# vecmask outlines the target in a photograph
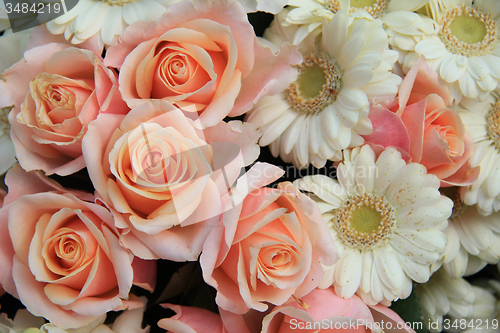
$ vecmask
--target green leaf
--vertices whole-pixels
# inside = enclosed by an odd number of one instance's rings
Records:
[[[427,327],[423,323],[423,315],[422,315],[418,297],[414,291],[409,297],[405,299],[401,299],[393,303],[390,308],[394,311],[407,323],[418,333],[428,333]]]

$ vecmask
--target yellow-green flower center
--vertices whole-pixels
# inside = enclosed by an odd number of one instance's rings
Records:
[[[351,0],[350,5],[355,8],[359,8],[370,7],[377,3],[377,0]]]
[[[498,103],[494,104],[488,113],[486,119],[486,128],[488,136],[491,140],[493,140],[497,150],[500,150],[500,102],[496,102]]]
[[[364,10],[368,12],[372,17],[377,18],[383,15],[386,11],[389,0],[351,0],[350,5],[350,12],[351,14],[358,10]],[[334,13],[335,13],[341,9],[340,5],[339,0],[331,0],[327,3],[326,8]]]
[[[310,66],[304,66],[301,71],[296,83],[300,89],[300,94],[302,98],[307,99],[311,99],[317,96],[322,92],[324,83],[326,85],[326,79],[324,70],[320,66],[315,63]]]
[[[441,39],[444,43],[449,51],[453,53],[469,57],[474,56],[482,56],[490,53],[496,43],[496,22],[489,13],[482,13],[475,8],[471,8],[464,5],[461,7],[456,7],[447,12],[443,17],[442,28],[439,34]]]
[[[305,56],[303,62],[297,66],[299,73],[298,79],[287,88],[287,99],[296,111],[308,113],[317,113],[322,111],[325,107],[334,102],[342,86],[342,73],[339,67],[334,60],[324,53],[318,53]]]
[[[468,44],[472,44],[477,43],[482,41],[486,35],[486,28],[483,22],[476,17],[462,15],[454,18],[450,25],[450,30],[452,35],[456,36],[458,40]]]
[[[330,222],[336,230],[340,238],[351,247],[357,248],[361,250],[373,248],[381,245],[387,242],[397,221],[395,209],[391,205],[384,197],[368,193],[362,193],[352,197],[336,211],[336,215]]]

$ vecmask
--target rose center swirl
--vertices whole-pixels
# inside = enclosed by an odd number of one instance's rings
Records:
[[[381,17],[382,15],[386,13],[389,0],[351,0],[350,5],[350,14],[358,10],[364,10],[368,12],[372,17],[377,18]],[[326,6],[327,9],[334,13],[338,12],[342,8],[338,0],[330,0]]]
[[[362,250],[377,247],[387,242],[397,221],[395,210],[383,195],[379,196],[368,193],[362,193],[352,197],[337,210],[337,214],[330,222],[337,231],[341,239],[352,247]]]
[[[486,117],[486,127],[487,133],[489,138],[494,141],[496,149],[500,151],[500,102],[498,102],[492,106]]]
[[[497,41],[497,32],[496,21],[492,19],[491,14],[487,13],[483,13],[474,8],[463,5],[464,6],[454,8],[447,12],[443,17],[442,28],[439,35],[446,47],[451,53],[458,54],[469,57],[474,56],[483,56],[490,53]]]
[[[304,61],[298,67],[299,71],[299,75],[296,81],[291,84],[287,89],[288,94],[287,99],[296,111],[306,113],[319,113],[327,106],[335,101],[338,94],[342,87],[342,72],[334,59],[323,53],[314,53],[304,57]]]

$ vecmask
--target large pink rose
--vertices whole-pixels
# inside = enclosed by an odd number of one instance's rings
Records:
[[[260,151],[257,141],[259,136],[252,125],[236,121],[220,123],[203,131],[197,128],[196,122],[188,118],[178,109],[166,101],[153,101],[132,109],[126,116],[102,114],[89,127],[89,131],[83,141],[83,150],[89,174],[95,188],[106,204],[123,214],[124,221],[116,225],[121,231],[123,244],[131,249],[138,256],[149,259],[162,258],[179,261],[196,260],[210,228],[206,224],[215,223],[230,201],[228,189],[237,178],[242,168],[255,160]]]
[[[202,127],[217,125],[225,116],[237,116],[249,110],[264,95],[277,93],[285,89],[297,76],[296,70],[291,66],[301,62],[301,56],[293,46],[285,45],[276,56],[270,50],[260,45],[248,20],[247,15],[241,4],[233,0],[223,0],[207,1],[196,0],[182,2],[168,8],[163,17],[157,22],[139,22],[132,25],[125,30],[122,43],[108,49],[105,59],[106,64],[120,69],[119,79],[121,96],[131,108],[135,107],[152,99],[165,99],[175,104],[186,112],[198,112]]]
[[[257,163],[246,175],[239,180],[232,192],[234,200],[242,203],[225,213],[222,219],[225,228],[214,228],[202,251],[201,262],[205,281],[218,290],[216,301],[222,309],[241,314],[246,312],[251,308],[264,312],[268,307],[265,303],[280,305],[293,296],[300,298],[318,286],[325,274],[321,264],[333,265],[338,258],[338,253],[317,205],[290,183],[280,183],[276,189],[261,187],[281,177],[283,170],[268,164]],[[242,200],[242,194],[249,192]]]
[[[64,328],[72,328],[84,326],[109,311],[122,309],[127,307],[142,306],[142,302],[135,299],[129,292],[133,283],[153,291],[156,274],[155,262],[142,260],[134,256],[120,244],[114,225],[114,215],[118,214],[110,211],[102,206],[81,199],[92,200],[93,195],[62,190],[59,186],[37,174],[27,173],[18,166],[7,173],[7,184],[12,191],[6,197],[6,204],[0,211],[0,224],[3,230],[8,222],[8,232],[12,243],[8,242],[0,244],[3,253],[12,253],[11,266],[1,268],[13,274],[1,283],[7,291],[18,297],[32,314],[46,318],[54,324]]]
[[[369,117],[373,126],[373,132],[369,135],[364,136],[365,142],[371,145],[377,152],[389,146],[398,148],[406,158],[423,165],[427,168],[427,172],[436,175],[441,181],[441,186],[466,186],[472,184],[478,177],[479,168],[472,168],[469,160],[473,151],[473,140],[466,131],[461,119],[455,110],[451,109],[451,98],[449,90],[440,80],[437,74],[433,72],[422,57],[408,73],[401,84],[397,98],[385,105],[375,105],[370,111]]]
[[[263,323],[262,333],[290,333],[299,331],[303,332],[354,333],[365,333],[381,331],[399,333],[415,333],[397,314],[390,309],[381,305],[367,306],[359,297],[355,295],[348,299],[343,299],[335,294],[334,287],[324,290],[316,289],[301,299],[301,303],[292,300],[281,306],[274,308],[271,313],[264,318]]]
[[[51,43],[28,50],[24,55],[24,58],[6,71],[3,75],[4,81],[0,81],[0,106],[15,105],[9,115],[9,121],[11,125],[11,137],[15,147],[17,159],[25,170],[42,170],[49,174],[69,175],[85,167],[81,149],[81,141],[86,132],[88,123],[96,118],[100,112],[124,113],[129,110],[120,98],[118,91],[116,74],[104,66],[99,56],[88,50],[70,48],[65,44]]]

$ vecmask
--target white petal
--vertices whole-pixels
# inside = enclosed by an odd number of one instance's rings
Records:
[[[440,73],[441,78],[448,82],[454,82],[460,79],[460,78],[464,73],[466,69],[466,66],[460,66],[457,62],[457,57],[455,56],[450,56],[444,61],[439,70],[439,75]]]
[[[420,247],[416,246],[409,242],[404,238],[396,234],[395,234],[391,241],[392,246],[399,252],[411,260],[421,264],[425,264],[429,265],[436,262],[439,258],[439,254],[436,252],[430,252],[420,248]]]
[[[360,32],[350,36],[349,38],[343,46],[339,55],[338,63],[341,69],[345,69],[349,66],[354,62],[361,52],[366,42],[366,36]]]
[[[361,278],[362,263],[361,258],[361,254],[359,250],[351,249],[347,249],[343,254],[343,256],[336,265],[335,270],[335,284],[342,287],[342,294],[339,294],[340,297],[347,298],[351,297],[356,291],[358,289]]]
[[[416,45],[415,49],[416,53],[420,55],[424,55],[426,59],[430,60],[439,58],[444,56],[448,54],[448,52],[444,44],[440,40],[434,39],[426,39],[421,41]]]
[[[423,264],[418,263],[414,261],[403,255],[397,251],[394,251],[402,268],[407,275],[414,281],[419,283],[423,283],[427,282],[430,276],[430,272],[429,265]]]
[[[334,141],[337,137],[340,129],[340,120],[336,110],[333,105],[328,105],[321,113],[321,128],[323,136],[330,142]]]
[[[477,83],[476,85],[476,80],[471,76],[469,72],[465,72],[463,76],[460,78],[459,83],[460,89],[464,96],[470,98],[474,98],[478,97],[479,93]]]
[[[130,25],[140,20],[148,20],[149,18],[149,14],[147,8],[139,2],[134,1],[123,6],[123,17],[125,21],[128,25]]]
[[[354,110],[358,110],[363,108],[368,105],[368,99],[366,95],[362,90],[358,89],[350,89],[344,88],[339,94],[337,98],[341,105],[348,109]]]
[[[388,288],[393,289],[397,289],[401,287],[403,283],[404,274],[399,263],[397,259],[390,248],[386,247],[381,247],[373,251],[377,271],[382,281]]]
[[[277,118],[272,122],[265,126],[260,129],[259,132],[263,133],[262,137],[260,138],[259,143],[262,147],[268,145],[283,133],[290,125],[299,115],[299,113],[292,110],[289,110]]]
[[[303,113],[299,115],[287,129],[284,134],[282,143],[284,151],[289,154],[299,138],[300,133],[304,125],[304,122],[306,118],[306,114]]]
[[[366,84],[371,80],[373,76],[374,68],[371,64],[367,63],[360,62],[356,62],[354,65],[345,70],[342,78],[344,87],[344,89],[348,88],[352,89],[364,86]]]
[[[316,115],[311,115],[305,120],[310,122],[309,123],[309,149],[312,154],[317,154],[319,150],[321,137],[321,125],[319,124],[320,120],[320,116]]]
[[[419,247],[425,250],[442,252],[445,248],[446,244],[446,238],[444,234],[439,231],[435,230],[426,231],[424,230],[420,231],[405,229],[399,229],[395,232],[409,241]]]
[[[334,16],[329,24],[323,26],[323,45],[325,49],[332,56],[337,59],[339,58],[340,52],[347,39],[348,21],[347,15],[343,12],[339,12]]]

